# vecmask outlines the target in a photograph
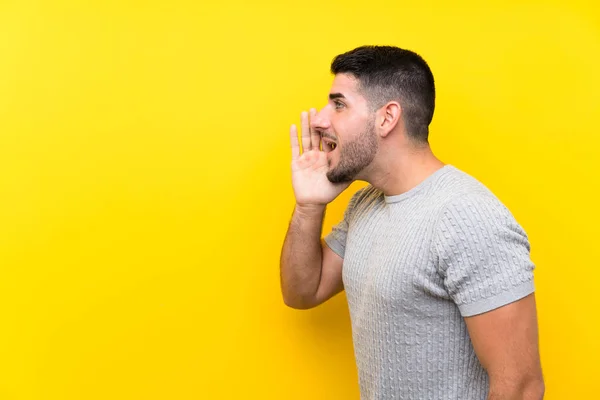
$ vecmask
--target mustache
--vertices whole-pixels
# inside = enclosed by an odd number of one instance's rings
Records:
[[[332,141],[336,141],[337,143],[337,137],[334,135],[328,132],[321,131],[317,130],[317,133],[323,138],[328,139]]]

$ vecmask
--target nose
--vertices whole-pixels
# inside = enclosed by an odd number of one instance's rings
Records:
[[[310,123],[312,129],[320,131],[325,131],[330,128],[331,124],[329,117],[327,113],[327,106],[315,114]]]

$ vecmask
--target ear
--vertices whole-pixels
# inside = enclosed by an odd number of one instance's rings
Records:
[[[399,103],[400,102],[392,101],[381,107],[378,113],[377,123],[377,127],[379,131],[379,134],[382,138],[387,136],[398,124],[402,115],[402,109]]]

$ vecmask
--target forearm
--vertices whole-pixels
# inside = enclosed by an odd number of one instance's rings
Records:
[[[291,307],[300,308],[308,308],[315,296],[320,282],[322,262],[322,256],[321,237],[325,206],[302,206],[296,205],[283,245],[280,263],[281,287],[285,303]]]

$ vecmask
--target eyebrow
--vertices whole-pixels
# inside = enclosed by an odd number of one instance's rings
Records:
[[[344,98],[345,100],[345,96],[341,93],[330,93],[329,95],[329,99],[331,100],[339,98]]]

